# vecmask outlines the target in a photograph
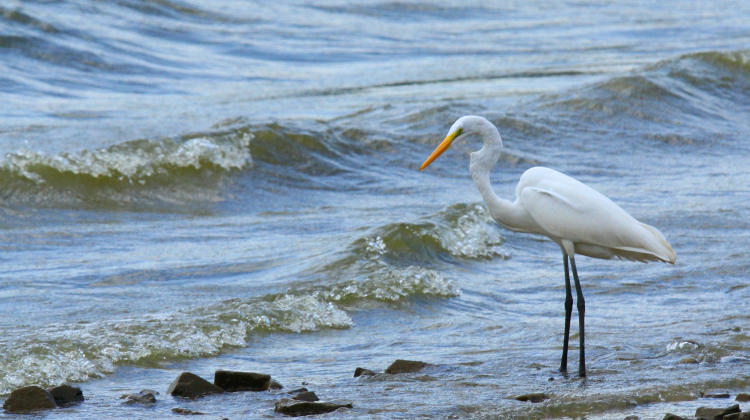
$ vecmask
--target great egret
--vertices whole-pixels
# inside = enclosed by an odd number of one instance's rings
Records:
[[[579,376],[586,377],[585,362],[584,329],[585,303],[575,264],[575,254],[604,259],[619,258],[638,261],[661,261],[673,264],[676,259],[676,254],[661,233],[656,228],[638,221],[604,195],[575,179],[552,169],[544,167],[533,167],[523,172],[516,189],[516,200],[512,202],[498,197],[490,185],[489,174],[502,152],[502,140],[497,128],[485,118],[478,116],[463,116],[452,125],[448,134],[421,166],[420,171],[429,165],[455,141],[476,134],[483,140],[483,148],[470,154],[470,173],[493,219],[510,230],[545,235],[560,246],[563,257],[566,290],[565,309],[565,327],[560,371],[567,372],[567,355],[573,298],[572,297],[568,261],[572,269],[576,289],[580,341]]]

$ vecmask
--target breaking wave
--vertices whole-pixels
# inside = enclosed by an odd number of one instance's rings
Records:
[[[5,154],[0,160],[0,187],[2,202],[5,206],[122,208],[132,210],[178,211],[184,203],[213,203],[224,199],[222,185],[234,176],[254,170],[260,164],[255,177],[264,177],[274,183],[292,184],[297,188],[318,188],[322,179],[351,171],[357,157],[366,153],[371,145],[348,137],[351,133],[338,134],[332,129],[321,127],[319,131],[270,124],[261,126],[239,126],[216,132],[187,134],[178,138],[133,140],[101,149],[64,152],[54,155],[24,150]]]
[[[6,154],[0,162],[0,188],[3,192],[3,202],[7,205],[22,205],[72,207],[113,207],[118,208],[168,206],[197,201],[212,202],[220,199],[220,193],[214,188],[221,180],[223,174],[252,166],[252,157],[248,146],[253,136],[243,131],[227,135],[195,136],[178,141],[170,139],[158,140],[134,140],[95,151],[65,152],[52,156],[37,152],[23,151]]]
[[[447,254],[457,258],[488,258],[501,254],[498,248],[503,239],[491,228],[486,210],[479,204],[457,204],[430,218],[436,223],[405,223],[384,226],[354,242],[345,256],[321,269],[316,275],[319,280],[283,292],[242,299],[232,299],[205,306],[164,313],[151,313],[140,316],[97,321],[79,322],[74,327],[61,323],[15,336],[13,343],[2,342],[1,370],[8,373],[0,379],[0,395],[20,386],[32,383],[55,384],[67,381],[81,381],[113,373],[118,365],[129,364],[152,366],[162,362],[219,355],[228,348],[244,346],[251,337],[258,334],[282,332],[301,333],[329,329],[345,329],[355,325],[349,312],[373,303],[390,304],[407,301],[418,296],[446,298],[459,295],[458,288],[437,270],[418,265],[399,255],[415,253],[424,257]]]
[[[328,286],[311,287],[254,298],[228,300],[209,306],[185,310],[180,312],[148,314],[138,318],[125,318],[76,324],[74,328],[66,324],[54,324],[16,338],[13,343],[3,343],[0,367],[4,373],[0,381],[0,396],[19,386],[35,383],[50,385],[70,381],[81,381],[112,373],[119,364],[155,365],[161,362],[218,355],[225,349],[244,346],[253,334],[280,332],[302,333],[327,329],[341,329],[350,327],[355,324],[341,305],[355,306],[364,301],[396,302],[418,295],[445,297],[456,296],[457,289],[437,272],[417,267],[407,267],[402,269],[394,268],[369,276],[363,281],[344,281]]]

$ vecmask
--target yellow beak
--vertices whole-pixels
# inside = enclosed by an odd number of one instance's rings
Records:
[[[462,133],[462,129],[461,128],[449,134],[436,148],[420,167],[420,172],[429,165],[446,150],[449,148],[452,142],[456,137]]]

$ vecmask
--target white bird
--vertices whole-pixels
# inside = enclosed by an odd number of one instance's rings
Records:
[[[485,118],[478,116],[463,116],[452,125],[446,137],[420,167],[420,171],[424,169],[450,146],[454,141],[474,135],[479,136],[484,143],[481,149],[470,154],[470,173],[493,219],[510,230],[545,235],[560,246],[563,256],[566,292],[565,307],[565,327],[560,371],[567,372],[567,355],[573,298],[572,297],[568,261],[572,269],[576,290],[579,321],[579,376],[586,377],[585,362],[584,329],[585,303],[577,273],[575,261],[576,254],[605,259],[618,258],[639,261],[660,261],[674,264],[677,255],[658,229],[637,220],[608,198],[590,187],[567,175],[546,167],[533,167],[523,172],[516,189],[516,200],[512,202],[496,195],[491,186],[489,176],[502,151],[502,140],[497,128]]]

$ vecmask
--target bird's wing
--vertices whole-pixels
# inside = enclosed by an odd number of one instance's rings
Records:
[[[596,209],[586,208],[585,203],[576,203],[563,195],[553,190],[537,187],[526,187],[521,192],[519,198],[524,207],[541,229],[549,236],[556,238],[579,242],[586,239],[591,243],[599,231],[593,226],[596,224],[594,214]]]
[[[550,237],[569,240],[575,243],[592,245],[613,250],[614,254],[629,253],[640,253],[651,254],[665,260],[674,260],[668,256],[672,248],[667,253],[663,245],[668,246],[661,235],[656,235],[651,231],[652,227],[642,224],[605,196],[582,183],[566,175],[552,170],[537,179],[532,179],[520,188],[518,199],[529,214],[544,232]]]

